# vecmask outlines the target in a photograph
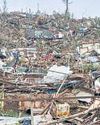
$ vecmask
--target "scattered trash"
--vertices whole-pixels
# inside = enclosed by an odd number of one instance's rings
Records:
[[[99,98],[100,94],[100,33],[100,18],[92,18],[74,19],[70,18],[66,20],[64,14],[54,13],[51,15],[44,14],[39,12],[35,15],[31,13],[15,12],[6,13],[6,20],[2,13],[0,13],[0,78],[0,104],[1,108],[0,111],[1,115],[10,110],[14,110],[14,112],[19,112],[19,116],[22,118],[2,117],[0,117],[0,125],[15,125],[19,124],[24,125],[31,125],[33,121],[34,125],[52,125],[50,124],[59,125],[84,125],[82,124],[91,125],[95,125],[96,122],[100,124],[100,102]],[[31,116],[30,118],[22,117],[26,115],[26,110]]]

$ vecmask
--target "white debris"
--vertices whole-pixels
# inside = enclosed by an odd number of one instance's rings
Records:
[[[59,31],[58,38],[60,38],[60,39],[64,37],[64,35],[60,32]]]
[[[65,76],[68,75],[72,74],[72,71],[70,71],[70,67],[61,66],[53,65],[48,71],[47,76],[44,77],[44,82],[48,83],[49,82],[53,83],[54,82],[59,82],[64,79]]]
[[[0,125],[14,125],[18,124],[18,119],[17,118],[9,117],[0,117]]]
[[[0,60],[0,69],[4,68],[3,67],[3,65],[5,65],[4,61],[3,63],[2,60]]]
[[[6,48],[2,48],[1,51],[4,56],[6,56],[6,53],[7,49]]]
[[[36,115],[38,116],[34,116],[34,125],[42,125],[42,123],[46,123],[51,120],[52,120],[52,116],[50,115],[44,115],[46,116],[42,115]]]
[[[83,97],[92,96],[92,94],[84,92],[85,91],[81,91],[75,96],[77,97],[81,97],[79,96]],[[81,101],[89,103],[92,101],[91,98],[78,98],[79,101]]]
[[[97,93],[100,93],[100,77],[96,79],[94,83],[95,89]]]

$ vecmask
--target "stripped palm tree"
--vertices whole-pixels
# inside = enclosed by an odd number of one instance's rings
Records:
[[[63,2],[64,2],[66,6],[65,15],[69,14],[68,13],[69,7],[68,8],[69,0],[63,0]]]

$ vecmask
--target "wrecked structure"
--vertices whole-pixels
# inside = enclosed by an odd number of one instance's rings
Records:
[[[23,13],[13,12],[15,13],[10,13],[5,17],[7,17],[6,21],[2,22],[3,15],[1,15],[0,22],[0,61],[0,92],[1,90],[0,102],[1,110],[6,111],[13,110],[19,114],[20,118],[16,118],[15,121],[20,124],[25,125],[24,121],[28,119],[28,125],[32,124],[37,125],[52,125],[50,124],[59,125],[78,125],[89,124],[91,125],[100,124],[100,98],[99,100],[100,92],[100,43],[99,39],[100,35],[100,29],[98,21],[96,21],[100,19],[84,19],[78,20],[75,19],[65,20],[63,15],[57,14],[51,15],[51,16],[43,14],[39,15],[30,15]],[[31,115],[31,117],[25,118],[21,117],[25,113]],[[9,118],[6,119],[9,121]]]

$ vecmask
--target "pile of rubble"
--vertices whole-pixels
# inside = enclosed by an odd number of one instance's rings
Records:
[[[64,15],[57,14],[49,15],[44,14],[36,15],[29,14],[25,13],[14,12],[6,14],[5,18],[3,14],[0,15],[0,73],[0,90],[1,92],[0,97],[1,101],[0,105],[3,110],[9,110],[9,109],[30,114],[31,109],[31,117],[32,118],[28,117],[29,125],[31,119],[31,124],[38,125],[85,125],[99,125],[100,123],[100,43],[99,39],[100,35],[100,18],[91,19],[93,18],[85,19],[73,19],[65,20]],[[17,120],[20,124],[25,125],[24,120],[27,124],[26,118],[18,119]]]

